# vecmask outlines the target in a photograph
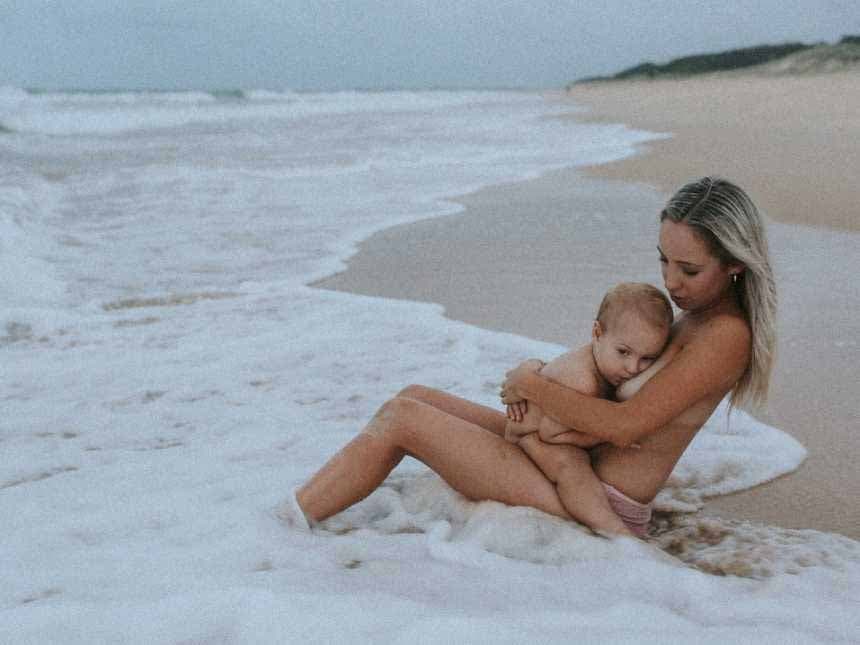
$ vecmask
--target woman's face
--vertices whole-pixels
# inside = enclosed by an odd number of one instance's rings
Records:
[[[739,265],[724,265],[717,257],[713,255],[707,245],[689,225],[665,219],[661,224],[659,239],[660,259],[664,284],[673,302],[681,309],[692,312],[706,309],[716,304],[728,293],[731,286],[732,274],[740,271]]]

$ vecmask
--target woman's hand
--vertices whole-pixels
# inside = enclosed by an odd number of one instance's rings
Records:
[[[522,378],[532,373],[539,371],[545,364],[543,361],[536,359],[528,359],[512,370],[507,372],[505,381],[502,383],[500,395],[503,403],[510,405],[526,401],[517,390],[518,383]]]

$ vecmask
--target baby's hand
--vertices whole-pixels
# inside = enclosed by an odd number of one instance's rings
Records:
[[[525,400],[518,394],[516,386],[519,379],[533,372],[537,372],[547,364],[539,359],[530,359],[523,362],[515,368],[506,373],[506,377],[501,386],[500,395],[503,403],[508,404],[512,404]]]
[[[519,442],[522,437],[533,433],[533,430],[517,422],[510,420],[506,424],[504,437],[508,442],[516,444]]]
[[[516,403],[510,404],[506,406],[506,415],[509,420],[517,422],[522,422],[523,419],[528,411],[528,404],[526,400],[521,401]]]

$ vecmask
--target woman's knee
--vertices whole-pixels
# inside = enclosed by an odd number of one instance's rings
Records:
[[[387,401],[379,408],[374,416],[364,429],[365,433],[380,437],[384,436],[392,440],[396,443],[402,443],[401,437],[409,424],[410,417],[414,416],[415,406],[420,405],[417,401],[399,395]]]
[[[425,402],[431,399],[435,390],[426,386],[415,384],[410,384],[397,393],[396,398],[402,398]]]

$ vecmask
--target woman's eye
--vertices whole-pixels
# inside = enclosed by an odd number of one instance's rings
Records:
[[[697,271],[683,270],[683,273],[686,275],[691,277],[696,275],[700,272]]]

